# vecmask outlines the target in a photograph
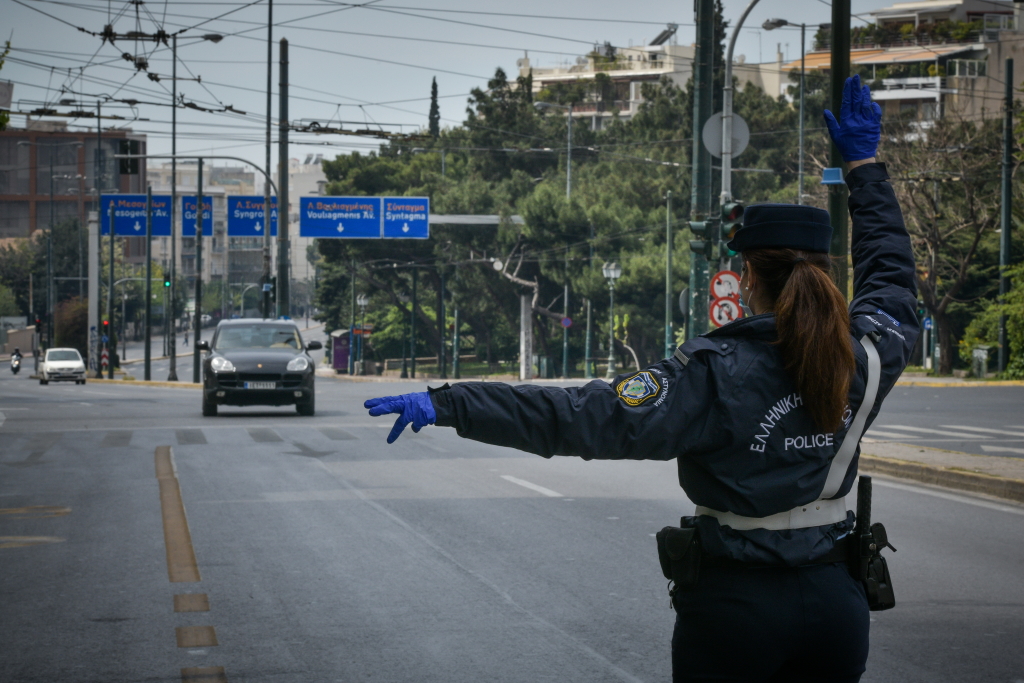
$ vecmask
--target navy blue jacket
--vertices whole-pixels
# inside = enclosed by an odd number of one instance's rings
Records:
[[[599,380],[573,388],[470,382],[432,393],[438,425],[455,427],[460,436],[492,444],[511,447],[544,456],[571,455],[589,459],[677,460],[680,485],[695,504],[746,516],[765,517],[819,499],[830,466],[863,399],[867,378],[867,358],[859,338],[875,330],[883,374],[868,426],[908,362],[917,337],[915,266],[909,237],[883,163],[857,167],[848,174],[855,295],[849,309],[858,371],[851,383],[847,416],[839,432],[824,435],[816,428],[794,384],[785,372],[777,345],[774,315],[765,314],[744,318],[686,342],[679,349],[689,361],[668,358],[640,371],[621,375],[612,384]],[[784,531],[736,531],[705,515],[683,521],[698,525],[706,552],[745,561],[796,566],[824,555],[854,525],[851,511],[844,523]],[[854,457],[837,497],[846,496],[855,481],[858,459]]]

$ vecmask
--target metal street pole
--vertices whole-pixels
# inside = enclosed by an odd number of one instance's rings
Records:
[[[290,316],[290,289],[289,272],[290,268],[289,213],[289,150],[288,129],[289,125],[288,112],[288,40],[281,38],[279,50],[279,75],[280,79],[279,90],[279,134],[278,245],[276,307],[277,317]]]
[[[801,22],[801,66],[799,100],[799,119],[798,168],[798,199],[797,204],[802,206],[804,195],[804,136],[805,120],[804,108],[805,86],[805,51],[806,43],[805,36],[806,24]]]
[[[703,147],[701,134],[704,125],[711,114],[712,103],[714,39],[714,0],[696,0],[696,46],[694,62],[691,206],[691,221],[701,221],[709,217],[711,201],[711,172],[710,153]],[[688,339],[706,332],[708,323],[708,292],[710,277],[708,261],[704,253],[693,252],[691,256],[690,287],[690,315]]]
[[[145,323],[144,356],[144,381],[151,381],[151,305],[152,293],[151,289],[152,269],[151,239],[152,235],[152,186],[147,184],[146,213],[146,243],[145,252],[146,258],[145,281]]]
[[[268,0],[266,97],[265,156],[265,168],[269,170],[271,166],[271,129],[272,107],[272,50],[273,0]],[[270,228],[271,202],[269,177],[265,183],[264,198],[264,216],[263,269],[262,284],[270,283],[271,269],[271,233]],[[264,318],[270,318],[270,292],[264,290],[262,297],[262,314]],[[279,230],[281,229],[280,212],[279,210]]]
[[[610,303],[609,312],[609,323],[610,327],[609,338],[609,347],[608,366],[606,376],[608,378],[614,378],[616,374],[615,362],[614,345],[615,340],[614,333],[614,279],[608,277],[609,289],[609,299]]]
[[[49,200],[50,221],[47,242],[47,348],[51,348],[54,344],[53,337],[54,297],[53,262],[53,234],[55,218],[54,211],[54,180],[53,145],[47,145],[49,152],[50,187]]]
[[[1013,116],[1014,112],[1013,99],[1014,84],[1013,75],[1014,62],[1012,58],[1006,58],[1004,79],[1005,85],[1004,137],[1003,144],[1001,199],[1000,271],[999,288],[999,302],[1005,304],[1010,285],[1006,270],[1010,264],[1012,241],[1012,206]],[[1007,316],[1003,311],[999,318],[998,372],[1002,373],[1006,371],[1009,358],[1007,327]]]
[[[113,334],[114,327],[113,320],[114,264],[114,241],[115,229],[113,213],[113,201],[108,208],[109,242],[109,272],[107,306],[108,334]],[[108,379],[114,379],[114,352],[116,352],[116,345],[113,345],[108,342],[107,347],[109,351],[108,374]]]
[[[412,304],[411,315],[410,338],[410,378],[415,378],[416,374],[416,317],[417,295],[418,269],[414,268],[412,275]]]
[[[567,155],[566,178],[566,196],[567,200],[571,198],[571,165],[572,141],[573,105],[569,103],[568,108],[567,131]]]
[[[438,313],[439,335],[439,377],[442,379],[447,379],[446,341],[446,330],[445,291],[446,290],[444,273],[439,270],[440,284]]]
[[[733,98],[734,90],[732,75],[733,54],[737,37],[748,15],[759,0],[750,0],[734,28],[729,41],[724,67],[722,130],[721,147],[721,205],[732,201],[731,183],[732,163]],[[694,130],[695,143],[703,128]],[[713,14],[711,20],[713,24]]]
[[[460,362],[460,329],[459,310],[457,305],[453,302],[453,315],[454,321],[452,361],[452,375],[454,379],[461,379]]]
[[[350,305],[351,317],[349,341],[349,356],[348,371],[350,376],[353,376],[355,372],[355,338],[356,312],[355,274],[355,260],[353,257],[350,261],[351,304]]]
[[[176,122],[177,102],[176,87],[177,79],[176,75],[177,65],[176,51],[177,43],[177,33],[172,38],[172,136],[171,140],[172,148],[171,171],[171,204],[170,213],[171,227],[170,290],[170,308],[169,312],[165,310],[165,315],[168,319],[169,349],[169,370],[167,381],[176,382],[178,378],[176,371],[176,358],[177,354],[176,339],[176,325],[177,319],[175,313],[177,280],[176,276],[177,256],[176,213],[177,198],[176,191],[176,163],[177,159],[176,144]]]
[[[592,358],[592,305],[590,297],[586,298],[586,330],[585,347],[584,370],[584,378],[589,379],[594,379],[594,368]],[[593,266],[594,250],[594,227],[592,223],[590,225],[588,266],[592,271]]]
[[[198,384],[201,380],[201,356],[198,344],[201,337],[202,317],[202,247],[203,233],[202,229],[203,217],[203,167],[204,160],[200,156],[197,167],[197,195],[195,241],[196,248],[195,269],[195,300],[193,320],[193,383]]]
[[[562,373],[561,374],[562,378],[569,378],[569,350],[568,327],[563,325]],[[569,315],[569,251],[567,245],[565,254],[566,258],[565,267],[564,293],[564,310],[566,319]]]
[[[674,347],[672,305],[673,301],[672,290],[672,280],[673,232],[671,226],[671,206],[672,192],[668,191],[666,195],[666,263],[665,286],[665,333],[664,348],[665,358],[669,358],[674,353]]]
[[[845,81],[850,72],[850,37],[851,7],[850,0],[832,0],[831,88],[831,110],[835,113],[841,112],[843,92]],[[830,253],[833,258],[839,261],[837,285],[844,297],[848,297],[849,265],[849,241],[847,213],[847,193],[845,184],[828,185],[828,205],[833,231]],[[830,146],[830,167],[844,167],[844,162],[838,149],[833,142]]]

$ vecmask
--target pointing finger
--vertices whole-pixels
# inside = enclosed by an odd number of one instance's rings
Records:
[[[394,443],[404,430],[409,421],[402,416],[399,416],[387,438],[387,443],[390,444]]]
[[[386,397],[381,397],[369,399],[364,402],[364,408],[368,409],[386,402],[393,401],[399,397],[393,396],[384,396]]]
[[[398,400],[392,400],[390,401],[376,405],[369,410],[369,415],[374,417],[394,413],[402,413],[404,409],[404,405],[402,401]]]

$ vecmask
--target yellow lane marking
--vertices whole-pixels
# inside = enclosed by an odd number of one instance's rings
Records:
[[[193,648],[218,646],[215,630],[214,626],[187,626],[185,627],[176,627],[176,632],[177,646],[180,648]]]
[[[201,578],[195,555],[171,450],[170,446],[159,446],[155,452],[155,466],[159,487],[169,581],[174,582],[199,582]]]
[[[205,612],[209,611],[209,602],[207,594],[203,593],[195,594],[178,594],[174,595],[174,612]]]
[[[26,547],[36,545],[64,542],[66,539],[57,537],[39,536],[0,536],[0,549],[9,548]]]
[[[193,667],[181,669],[181,677],[182,683],[227,683],[227,678],[223,667]]]
[[[68,514],[72,511],[70,507],[56,506],[43,506],[31,506],[16,508],[4,508],[0,509],[0,515],[11,515],[15,518],[43,518],[63,516]]]

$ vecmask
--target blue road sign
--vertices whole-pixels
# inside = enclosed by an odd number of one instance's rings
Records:
[[[197,196],[182,196],[182,237],[195,237]],[[212,199],[210,196],[204,196],[203,201],[203,209],[202,230],[204,236],[209,236],[213,234]]]
[[[113,207],[114,234],[122,236],[146,236],[146,195],[134,194],[126,195],[101,195],[101,234],[106,235],[110,234],[110,208]],[[152,236],[171,236],[170,196],[154,195],[152,199]]]
[[[380,238],[382,234],[382,199],[378,197],[318,197],[300,197],[300,237],[332,238]]]
[[[227,235],[237,237],[245,237],[264,236],[264,196],[227,196]],[[278,219],[277,198],[271,197],[271,235],[276,237]]]
[[[429,198],[423,197],[384,197],[383,224],[383,238],[406,238],[429,239]]]
[[[925,330],[929,330],[933,329],[933,325],[931,317],[925,317],[923,323],[924,321],[924,328]]]

